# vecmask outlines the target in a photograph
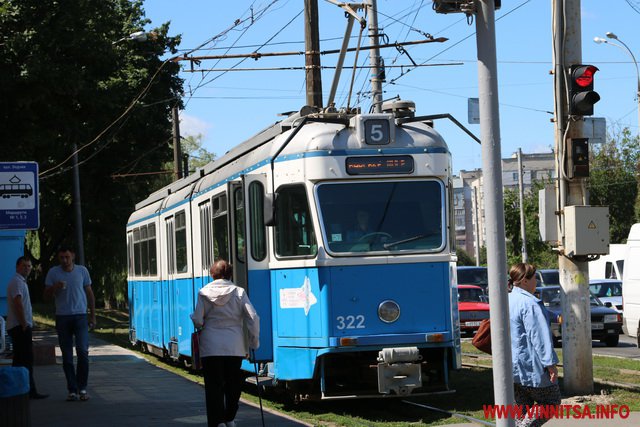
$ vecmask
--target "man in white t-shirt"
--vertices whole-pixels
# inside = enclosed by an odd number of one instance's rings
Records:
[[[7,300],[8,304],[7,321],[7,330],[12,340],[13,348],[13,359],[12,366],[17,367],[23,367],[27,368],[29,372],[30,390],[30,397],[34,399],[42,399],[48,397],[48,395],[38,393],[35,384],[33,373],[33,360],[32,329],[33,325],[32,308],[28,286],[26,280],[32,269],[32,262],[28,257],[22,256],[17,259],[16,264],[16,273],[7,284]]]

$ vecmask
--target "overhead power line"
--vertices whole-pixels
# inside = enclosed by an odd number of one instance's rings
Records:
[[[251,71],[291,71],[306,70],[307,68],[303,66],[291,66],[287,67],[263,67],[241,68],[225,68],[207,69],[185,70],[183,71],[195,73],[200,72],[228,72]],[[441,63],[437,64],[422,64],[386,65],[385,68],[404,68],[427,67],[443,66],[460,65],[464,65],[461,63]],[[374,68],[378,66],[364,65],[359,66],[343,66],[342,69],[363,69]],[[336,66],[320,66],[319,69],[323,70],[328,69],[336,69]]]
[[[254,52],[246,54],[217,55],[195,56],[187,57],[189,56],[176,57],[173,61],[189,61],[197,63],[202,60],[217,59],[251,58],[257,60],[263,57],[289,56],[298,55],[304,55],[307,53],[303,51],[290,51],[288,52],[274,52],[266,53]],[[385,48],[403,46],[413,45],[436,42],[441,43],[446,41],[449,39],[443,37],[437,38],[430,37],[430,39],[396,43],[389,43],[377,46],[377,48]],[[368,50],[376,48],[375,46],[365,46],[358,48],[350,48],[345,51],[349,52],[353,52],[357,50]],[[333,49],[318,52],[321,55],[340,53],[340,49]]]

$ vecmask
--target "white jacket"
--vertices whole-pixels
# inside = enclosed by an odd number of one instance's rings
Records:
[[[190,317],[197,328],[204,327],[200,337],[200,357],[215,356],[245,356],[249,353],[247,346],[252,349],[257,349],[259,345],[259,318],[244,289],[234,285],[230,280],[217,279],[203,287],[199,292],[195,311]]]

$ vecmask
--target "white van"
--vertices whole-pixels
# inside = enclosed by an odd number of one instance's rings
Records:
[[[627,242],[628,247],[625,258],[622,290],[624,315],[623,318],[624,329],[628,335],[636,338],[638,346],[640,348],[640,223],[636,223],[631,228]]]
[[[594,261],[589,261],[588,266],[590,279],[615,279],[622,280],[623,275],[624,259],[627,249],[627,244],[611,244],[609,254],[600,256],[600,258]]]

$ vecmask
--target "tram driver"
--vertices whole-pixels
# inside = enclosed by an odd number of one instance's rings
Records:
[[[355,225],[352,230],[347,232],[347,240],[352,241],[357,241],[364,236],[371,233],[375,231],[370,225],[370,215],[368,211],[363,209],[358,209],[356,212],[356,218]]]

